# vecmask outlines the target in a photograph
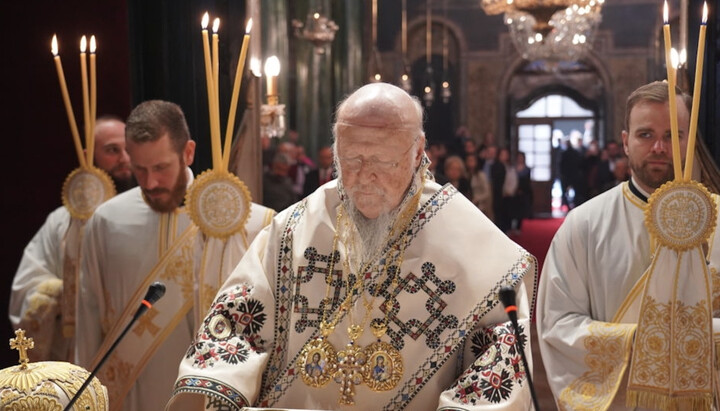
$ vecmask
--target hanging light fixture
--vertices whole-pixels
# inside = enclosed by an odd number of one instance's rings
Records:
[[[448,28],[446,23],[447,21],[447,0],[443,0],[443,13],[445,22],[443,26],[443,71],[441,87],[441,96],[444,104],[448,104],[452,95],[449,79],[448,64]]]
[[[408,93],[412,93],[412,84],[407,56],[407,0],[402,0],[401,34],[401,43],[403,66],[403,72],[400,78],[400,87]]]
[[[576,61],[580,59],[591,46],[595,32],[601,20],[601,10],[604,0],[512,0],[483,0],[483,7],[487,14],[494,14],[505,13],[504,21],[509,30],[514,44],[519,53],[527,60]]]
[[[433,104],[434,98],[434,86],[433,71],[431,63],[432,49],[432,13],[430,4],[430,0],[427,0],[426,5],[427,12],[426,15],[426,74],[425,85],[423,91],[423,100],[428,108]]]
[[[382,82],[381,67],[381,63],[377,46],[377,0],[372,0],[372,26],[371,35],[372,49],[368,66],[368,70],[371,74],[370,77],[370,82]]]
[[[315,52],[319,54],[325,54],[327,46],[334,40],[335,32],[340,28],[335,22],[320,14],[320,11],[308,14],[305,24],[296,19],[292,19],[292,24],[296,37],[312,42],[315,47]]]

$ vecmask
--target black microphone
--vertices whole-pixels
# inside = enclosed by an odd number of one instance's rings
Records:
[[[130,322],[118,337],[89,375],[68,404],[64,409],[64,411],[69,411],[85,389],[90,383],[100,368],[137,320],[144,313],[165,294],[166,288],[164,284],[160,282],[154,282],[149,288],[136,313],[133,317]]]
[[[163,297],[166,291],[166,287],[163,283],[159,282],[155,282],[151,284],[134,317],[133,321],[137,319],[156,303],[161,297]]]
[[[524,350],[522,340],[518,331],[517,315],[516,296],[515,288],[508,286],[503,286],[498,293],[498,297],[504,307],[513,327],[516,340],[520,353],[523,364],[525,369],[529,387],[534,406],[536,411],[540,411],[538,402],[526,356]]]

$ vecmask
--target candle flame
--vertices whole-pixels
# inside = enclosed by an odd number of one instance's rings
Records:
[[[667,0],[664,1],[663,10],[663,18],[664,24],[668,24],[669,20],[669,12]]]
[[[51,43],[51,49],[53,56],[57,56],[58,54],[58,43],[56,34],[54,34]]]
[[[209,21],[209,16],[208,12],[205,12],[205,13],[203,16],[201,23],[202,30],[207,30],[207,28]]]
[[[703,7],[703,13],[702,20],[702,24],[706,24],[707,22],[708,11],[707,2],[704,2]]]
[[[215,18],[213,22],[213,33],[217,33],[219,28],[220,23],[220,19],[219,18]]]
[[[686,64],[687,60],[687,51],[686,49],[682,49],[679,54],[679,62],[680,66],[684,66]]]
[[[248,34],[250,33],[252,26],[252,18],[250,18],[247,23],[245,33]]]
[[[315,12],[313,15],[314,19],[317,19],[315,20],[319,19],[320,15],[318,12]]]
[[[670,58],[671,62],[671,67],[672,65],[673,69],[678,69],[679,57],[677,50],[675,48],[671,48]]]
[[[278,76],[280,71],[280,61],[276,56],[272,56],[267,59],[265,63],[264,70],[266,76]]]
[[[250,70],[253,75],[257,77],[262,77],[260,60],[256,57],[252,57],[250,60]]]
[[[96,39],[94,35],[92,35],[90,39],[90,53],[95,53],[96,51]]]
[[[80,51],[81,53],[85,53],[87,48],[87,40],[85,35],[83,35],[80,42]]]

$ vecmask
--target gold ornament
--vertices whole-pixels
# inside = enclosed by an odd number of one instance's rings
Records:
[[[337,355],[332,345],[323,338],[317,338],[304,346],[296,363],[302,378],[306,385],[316,388],[321,387],[327,384],[337,366]]]
[[[0,370],[0,410],[15,411],[62,411],[83,384],[90,373],[82,368],[66,362],[56,362],[48,361],[44,362],[28,363],[27,350],[34,348],[32,338],[26,338],[24,330],[19,329],[15,331],[16,338],[10,339],[10,347],[19,351],[19,365]],[[108,402],[107,391],[97,378],[93,378],[89,386],[83,391],[72,409],[76,410],[99,411],[106,411]]]
[[[96,167],[91,166],[77,168],[70,173],[63,184],[62,195],[62,202],[73,218],[85,220],[91,217],[97,207],[105,201],[115,196],[116,192],[113,181],[106,172]]]
[[[363,374],[365,384],[374,391],[387,391],[396,387],[403,374],[403,363],[401,355],[399,351],[389,343],[379,341],[367,346],[364,350],[364,354],[368,362]]]
[[[661,245],[677,251],[683,251],[700,246],[707,241],[715,230],[717,214],[714,201],[709,192],[701,183],[693,181],[671,181],[664,184],[653,193],[648,200],[648,205],[645,212],[645,221],[650,233]]]
[[[186,200],[187,208],[192,221],[208,236],[224,239],[237,233],[243,229],[250,213],[251,196],[247,187],[238,177],[226,171],[208,170],[199,175],[190,186],[187,193]]]
[[[328,382],[324,372],[329,370],[340,387],[341,395],[338,402],[343,405],[354,405],[355,386],[364,383],[373,391],[387,391],[396,387],[402,377],[404,368],[401,354],[393,345],[380,340],[386,333],[389,313],[393,306],[392,300],[385,303],[385,315],[383,319],[370,321],[369,328],[378,341],[363,348],[354,343],[363,334],[373,309],[375,299],[380,293],[379,287],[388,275],[388,270],[392,260],[390,255],[395,249],[400,253],[396,263],[399,270],[402,264],[404,252],[410,242],[409,227],[420,200],[420,191],[409,200],[390,231],[390,239],[399,235],[395,244],[387,251],[383,273],[374,283],[374,296],[369,301],[366,296],[364,277],[381,259],[379,254],[367,259],[371,262],[357,268],[356,281],[352,285],[348,283],[346,295],[333,316],[328,319],[328,315],[332,308],[329,302],[331,279],[326,280],[326,307],[323,311],[319,326],[321,335],[305,345],[297,361],[297,366],[306,385],[316,388],[323,386]],[[346,347],[335,355],[335,348],[326,340],[346,312],[349,317],[349,324],[346,331],[350,340]],[[352,225],[344,216],[344,206],[338,206],[336,229],[328,269],[328,276],[333,274],[338,245],[339,232],[343,228],[348,231]],[[353,296],[362,296],[365,313],[362,319],[357,323],[353,322],[352,313]],[[323,369],[322,378],[309,375],[312,368],[307,366],[318,362],[317,358],[330,359],[336,357],[336,361],[327,364]],[[352,249],[347,249],[342,271],[349,273],[353,271],[350,266]],[[398,287],[399,272],[393,276],[392,283],[393,288]]]

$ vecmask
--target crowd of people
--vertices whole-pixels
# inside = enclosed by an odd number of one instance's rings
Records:
[[[558,138],[556,154],[562,191],[562,205],[569,210],[628,179],[630,175],[630,171],[625,154],[618,143],[614,140],[609,140],[601,150],[597,141],[593,139],[585,143],[580,133],[575,130],[568,135]]]
[[[523,219],[533,218],[534,195],[531,181],[531,171],[526,162],[526,153],[519,151],[512,153],[510,149],[496,145],[492,134],[486,135],[483,143],[479,144],[472,138],[466,127],[461,126],[448,142],[434,141],[428,142],[425,152],[430,161],[430,171],[439,184],[451,183],[462,194],[470,200],[505,233],[515,235],[521,232]],[[561,136],[554,141],[555,151],[556,172],[562,188],[562,205],[565,212],[628,179],[630,171],[626,158],[620,146],[615,140],[609,140],[601,150],[596,139],[587,140],[576,130],[565,136]],[[278,211],[307,196],[319,186],[332,179],[334,174],[332,148],[328,146],[321,147],[316,156],[317,163],[307,155],[295,132],[291,132],[288,138],[274,141],[266,140],[264,158],[263,204]]]

